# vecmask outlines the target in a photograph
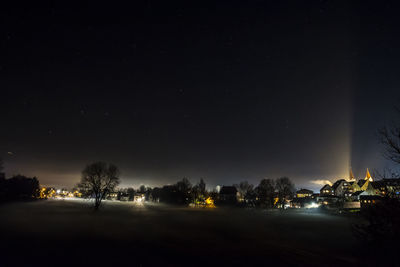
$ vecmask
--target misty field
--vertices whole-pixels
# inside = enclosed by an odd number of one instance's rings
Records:
[[[358,265],[361,248],[351,231],[352,218],[329,215],[307,211],[268,211],[220,208],[212,209],[172,207],[159,204],[136,205],[128,202],[106,202],[98,212],[91,211],[89,202],[80,200],[47,200],[34,202],[7,204],[0,206],[0,226],[2,262],[6,261],[8,265],[45,266],[53,262],[58,265],[119,266],[124,262],[130,262],[129,266],[172,266],[176,265],[193,266],[208,266],[212,265],[227,266],[248,266],[257,264],[302,265]]]

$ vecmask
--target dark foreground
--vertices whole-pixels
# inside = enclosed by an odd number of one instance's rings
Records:
[[[274,211],[268,212],[237,209],[206,209],[178,208],[154,204],[139,206],[129,203],[106,203],[100,211],[94,212],[88,207],[89,203],[83,201],[61,200],[49,200],[29,203],[17,203],[0,206],[1,266],[83,266],[218,266],[222,266],[325,265],[331,266],[346,265],[356,266],[363,264],[363,248],[352,235],[351,228],[354,219],[304,211]]]

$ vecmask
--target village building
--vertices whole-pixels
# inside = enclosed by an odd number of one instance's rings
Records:
[[[316,198],[316,202],[321,205],[326,207],[329,206],[337,206],[337,205],[341,200],[343,198],[333,195],[321,195]]]
[[[321,188],[320,192],[320,196],[329,196],[334,195],[334,191],[330,185],[328,184],[327,184]]]
[[[108,200],[114,200],[114,201],[118,199],[118,192],[112,192],[108,194],[107,199]]]
[[[356,191],[358,192],[354,192],[351,196],[350,199],[353,201],[358,201],[360,200],[360,196],[362,192],[363,194],[363,191]]]
[[[320,196],[320,194],[318,193],[313,193],[311,196],[312,199],[318,199],[316,198]]]
[[[374,181],[370,174],[370,173],[367,167],[366,175],[364,179],[360,179],[358,182],[358,186],[359,186],[361,191],[365,191],[368,187],[369,183],[370,183]]]
[[[361,187],[358,185],[357,181],[350,181],[349,183],[352,188],[353,193],[360,191],[361,191]]]
[[[350,184],[350,183],[345,180],[345,179],[341,179],[337,181],[331,187],[333,191],[335,196],[342,197],[350,197],[353,192],[353,188]]]
[[[306,198],[313,197],[311,196],[315,193],[313,191],[306,189],[301,189],[296,192],[296,197],[299,198]]]
[[[394,198],[400,198],[400,178],[385,178],[380,181],[376,181],[378,182],[382,182],[383,183],[379,185],[381,189],[383,195],[385,195]]]
[[[360,196],[360,203],[361,209],[364,209],[369,207],[373,205],[375,205],[383,201],[383,197],[375,195],[363,195],[365,196]]]
[[[290,202],[290,207],[293,208],[303,208],[305,207],[314,201],[313,198],[314,192],[310,190],[306,189],[301,189],[296,192],[296,196]]]
[[[382,201],[383,197],[400,198],[400,178],[393,178],[389,179],[385,178],[381,180],[375,181],[367,168],[365,177],[357,181],[356,180],[351,170],[350,169],[349,181],[342,179],[336,181],[332,186],[328,185],[323,186],[320,191],[321,193],[317,199],[320,204],[328,206],[334,206],[338,203],[342,203],[342,208],[349,208],[350,209],[358,207],[364,208]]]
[[[378,195],[382,195],[382,190],[381,192],[379,183],[375,183],[376,182],[372,183],[368,183],[366,189],[359,195],[362,196],[367,196],[365,195],[371,196]]]

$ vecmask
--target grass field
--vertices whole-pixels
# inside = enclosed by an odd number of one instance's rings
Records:
[[[91,266],[207,266],[302,265],[358,265],[361,247],[352,235],[351,228],[354,219],[302,210],[290,211],[269,211],[221,208],[211,209],[174,207],[158,204],[137,205],[127,202],[106,202],[100,211],[94,212],[87,201],[77,200],[47,200],[35,202],[0,205],[0,225],[2,260],[6,266],[46,266],[50,264],[76,266],[82,265]]]

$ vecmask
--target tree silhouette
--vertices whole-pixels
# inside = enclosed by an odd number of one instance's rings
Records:
[[[19,200],[28,200],[37,198],[39,195],[39,189],[40,187],[38,179],[35,177],[31,178],[21,175],[17,175],[8,179],[2,180],[0,188],[0,201]]]
[[[199,183],[192,187],[191,192],[191,200],[196,204],[200,203],[204,203],[204,202],[206,198],[206,185],[203,179],[201,178],[199,182]]]
[[[253,189],[254,186],[246,181],[243,181],[238,184],[234,184],[234,185],[238,191],[240,195],[240,198],[245,201],[246,200],[246,196],[250,196],[250,194],[249,194]]]
[[[275,184],[273,180],[271,179],[262,179],[257,187],[255,191],[256,191],[261,206],[269,207],[269,208],[273,206],[275,193]]]
[[[146,193],[146,186],[145,185],[141,185],[138,190],[138,192],[143,194]]]
[[[177,182],[175,186],[179,197],[177,198],[180,198],[180,202],[187,204],[187,203],[191,202],[191,200],[190,198],[192,186],[189,180],[185,177],[182,180]]]
[[[385,149],[384,153],[384,157],[396,163],[400,164],[400,121],[395,121],[388,125],[387,125],[378,131],[380,138],[381,143],[384,145]],[[397,111],[397,115],[400,116],[400,105],[399,105],[395,107],[395,109]]]
[[[130,187],[131,188],[127,188],[127,194],[129,198],[129,201],[133,201],[134,199],[135,191],[134,189]]]
[[[185,176],[180,182],[179,180],[176,184],[177,188],[178,191],[188,193],[191,188],[192,187],[190,182]]]
[[[119,183],[119,171],[117,167],[112,164],[108,164],[104,162],[96,162],[86,166],[82,172],[82,176],[81,181],[78,185],[84,196],[95,199],[95,204],[94,206],[96,210],[100,207],[101,201],[106,198],[107,195],[114,190]]]
[[[204,178],[201,178],[199,183],[198,185],[200,194],[204,196],[205,196],[206,192],[206,184],[203,179]]]
[[[288,177],[283,177],[276,179],[275,188],[277,192],[278,196],[278,201],[282,208],[284,208],[284,204],[286,199],[288,199],[292,197],[295,191],[295,187],[294,185]]]

